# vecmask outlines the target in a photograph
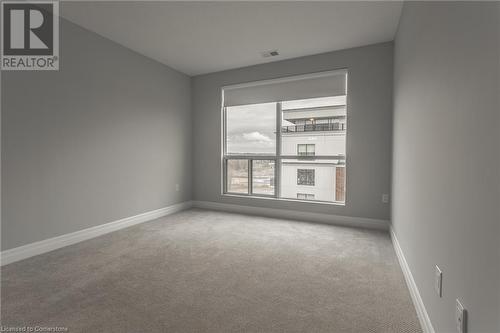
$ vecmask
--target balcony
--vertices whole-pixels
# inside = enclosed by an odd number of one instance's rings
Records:
[[[326,124],[309,124],[301,125],[283,126],[281,131],[284,133],[308,132],[323,131],[346,131],[346,126],[342,123],[328,123]]]

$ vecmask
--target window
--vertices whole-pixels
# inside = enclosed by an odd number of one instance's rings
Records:
[[[283,83],[258,83],[227,87],[223,89],[223,97],[222,176],[223,180],[222,193],[227,194],[325,202],[345,203],[345,175],[347,118],[346,71],[340,71],[318,79],[303,79],[309,83],[294,78]]]
[[[314,156],[315,154],[315,144],[298,144],[297,147],[297,155],[300,156]]]
[[[298,169],[297,172],[297,185],[301,185],[314,186],[315,180],[315,170],[313,169]]]
[[[252,160],[252,193],[257,194],[270,195],[274,195],[275,175],[275,160]]]
[[[297,194],[297,199],[304,200],[314,200],[315,196],[314,194],[298,193]]]
[[[249,172],[248,167],[248,161],[241,159],[230,159],[232,160],[227,160],[227,164],[226,168],[227,172],[227,192],[232,193],[248,193],[248,176]]]

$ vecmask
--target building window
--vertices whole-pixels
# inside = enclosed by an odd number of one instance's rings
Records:
[[[315,144],[298,144],[297,147],[297,155],[300,156],[314,156],[315,154]]]
[[[226,194],[338,203],[345,204],[345,176],[347,117],[347,99],[346,90],[347,74],[344,70],[329,75],[326,79],[329,83],[325,85],[323,80],[312,85],[316,90],[325,88],[325,94],[329,92],[334,95],[321,97],[306,98],[309,85],[298,86],[303,84],[301,80],[293,79],[283,85],[272,83],[261,83],[234,86],[223,88],[222,175],[222,193]],[[317,96],[319,91],[315,90],[310,94]],[[307,194],[300,190],[307,186]]]
[[[313,169],[298,169],[297,172],[297,185],[301,185],[314,186],[315,184],[315,170]]]
[[[302,200],[313,200],[315,199],[315,195],[314,194],[298,193],[297,194],[297,199]]]

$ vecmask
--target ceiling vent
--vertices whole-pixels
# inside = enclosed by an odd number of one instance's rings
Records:
[[[272,50],[270,51],[266,51],[261,53],[263,58],[278,56],[279,54],[278,50]]]

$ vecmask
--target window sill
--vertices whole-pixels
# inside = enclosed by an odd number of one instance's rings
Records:
[[[322,201],[308,200],[304,200],[288,198],[279,198],[268,196],[261,196],[238,194],[228,193],[224,193],[223,192],[222,197],[226,197],[243,198],[248,199],[267,200],[278,201],[302,203],[313,204],[332,206],[338,206],[345,207],[345,202],[330,202]]]

